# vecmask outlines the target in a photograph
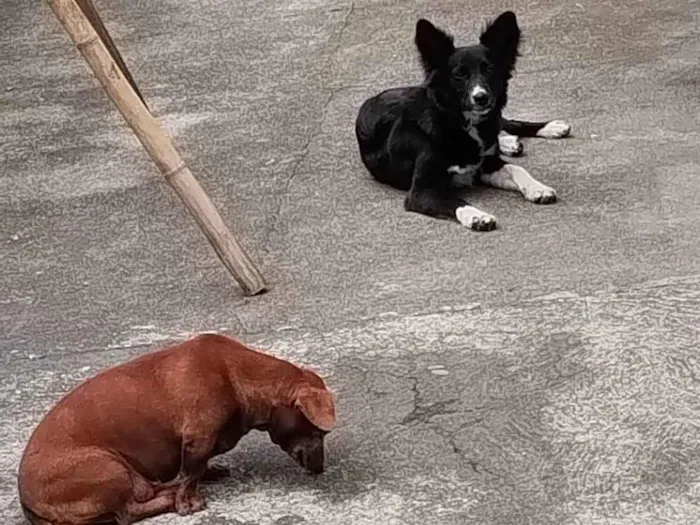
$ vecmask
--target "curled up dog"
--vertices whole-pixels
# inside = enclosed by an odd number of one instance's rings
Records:
[[[313,372],[251,349],[228,337],[207,334],[159,351],[148,354],[104,371],[75,388],[52,409],[34,431],[22,457],[18,477],[20,501],[26,516],[33,525],[86,525],[112,523],[127,525],[147,517],[175,511],[183,516],[203,509],[205,504],[197,485],[205,476],[216,477],[223,472],[208,470],[208,460],[231,449],[251,430],[267,431],[272,440],[304,468],[313,473],[321,473],[324,468],[324,437],[335,425],[335,399],[321,378]]]
[[[423,85],[389,89],[369,99],[361,106],[356,122],[356,134],[363,163],[376,180],[407,192],[404,205],[407,210],[437,218],[456,220],[474,230],[492,230],[497,225],[494,217],[470,205],[464,198],[465,191],[477,181],[496,188],[520,192],[527,200],[541,205],[556,202],[556,191],[533,178],[526,170],[501,158],[501,152],[514,157],[522,152],[522,146],[515,135],[557,138],[568,135],[570,127],[562,121],[530,122],[506,120],[501,115],[507,103],[508,84],[515,67],[521,35],[514,13],[507,11],[495,19],[481,34],[479,45],[455,47],[452,37],[422,18],[416,25],[415,41],[427,79]]]

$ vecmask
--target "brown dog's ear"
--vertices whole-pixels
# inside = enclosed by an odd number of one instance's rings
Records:
[[[336,424],[335,403],[334,395],[329,390],[306,386],[299,389],[295,402],[295,405],[312,424],[318,428],[327,432],[331,430]]]

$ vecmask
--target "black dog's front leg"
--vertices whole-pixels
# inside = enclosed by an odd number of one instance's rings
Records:
[[[490,186],[501,189],[511,191],[518,191],[529,201],[539,204],[548,204],[556,202],[556,194],[555,190],[543,184],[535,179],[523,168],[510,163],[506,163],[499,157],[494,155],[485,159],[481,176],[481,181]]]
[[[519,137],[536,137],[550,139],[555,139],[567,137],[570,133],[571,127],[568,123],[560,120],[543,121],[535,122],[513,120],[501,118],[501,130],[509,134]]]
[[[405,201],[405,210],[437,218],[456,220],[462,224],[474,230],[485,231],[494,229],[496,225],[495,218],[467,204],[465,200],[459,196],[460,190],[451,184],[452,175],[438,156],[424,153],[419,156],[415,164],[412,184]]]

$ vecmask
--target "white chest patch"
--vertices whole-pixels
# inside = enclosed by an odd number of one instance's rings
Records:
[[[479,135],[476,126],[472,126],[468,131],[468,135],[479,145],[479,148],[483,150],[483,145],[484,147],[483,141]]]
[[[496,152],[496,144],[494,144],[487,149],[484,149],[484,143],[482,139],[478,133],[476,126],[472,126],[468,131],[468,135],[477,143],[480,149],[480,157],[492,155]]]
[[[496,151],[497,143],[485,150],[483,141],[478,132],[476,126],[471,126],[467,132],[470,137],[476,142],[480,150],[478,163],[474,165],[461,166],[455,165],[448,167],[447,172],[453,175],[453,182],[458,185],[463,186],[472,186],[475,178],[480,172],[484,157],[494,154]]]
[[[454,165],[449,167],[447,171],[452,174],[457,175],[464,175],[468,173],[474,169],[468,166],[460,166]]]

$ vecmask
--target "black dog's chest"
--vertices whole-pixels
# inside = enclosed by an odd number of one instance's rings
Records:
[[[450,164],[465,165],[471,165],[479,163],[484,157],[495,154],[496,148],[496,137],[491,137],[492,134],[484,131],[475,126],[467,128],[463,128],[456,130],[444,137],[441,149],[443,150]]]
[[[471,186],[475,178],[479,176],[485,158],[496,153],[496,144],[495,139],[488,140],[490,137],[475,125],[467,129],[463,129],[453,135],[447,147],[448,173],[452,178],[453,183],[459,186]]]

